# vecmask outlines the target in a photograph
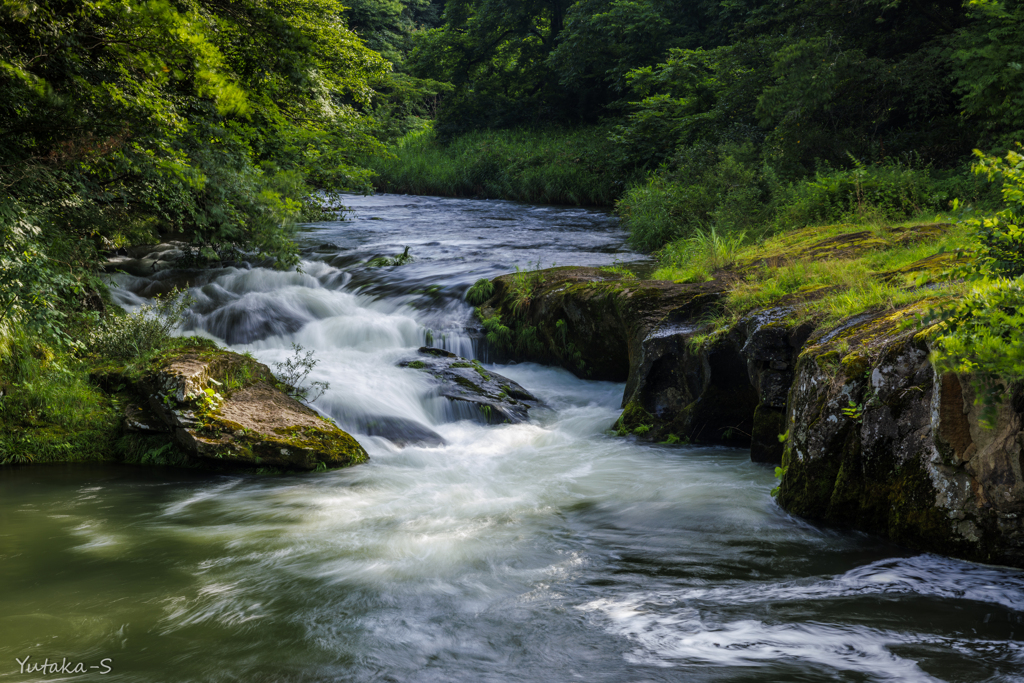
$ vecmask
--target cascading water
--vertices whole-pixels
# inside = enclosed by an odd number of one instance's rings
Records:
[[[525,425],[488,426],[463,419],[444,398],[433,397],[421,374],[395,365],[429,339],[467,357],[481,356],[461,294],[476,279],[535,265],[608,265],[631,258],[613,221],[600,212],[467,200],[380,196],[353,199],[353,221],[321,225],[310,234],[301,273],[242,268],[168,273],[147,280],[121,276],[117,293],[126,306],[172,286],[188,284],[197,300],[188,326],[271,364],[291,356],[293,342],[315,351],[319,360],[312,377],[332,385],[315,406],[355,434],[371,454],[370,464],[324,474],[277,477],[227,477],[140,468],[59,467],[0,471],[0,675],[23,681],[16,658],[109,662],[110,674],[73,676],[66,680],[143,681],[1024,681],[1024,577],[1021,572],[914,554],[875,538],[820,529],[783,514],[770,497],[773,475],[738,450],[641,444],[606,433],[618,411],[623,385],[580,380],[561,370],[533,365],[488,366],[525,386],[545,402]],[[387,419],[416,423],[443,436],[445,445],[399,447],[368,427]],[[367,268],[364,263],[377,254],[396,255],[407,245],[416,260],[400,267]]]

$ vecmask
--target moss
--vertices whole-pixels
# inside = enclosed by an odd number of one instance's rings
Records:
[[[848,382],[863,377],[871,365],[871,361],[867,356],[860,353],[851,353],[841,360],[840,367],[844,377]]]
[[[417,361],[412,361],[405,364],[405,367],[416,369],[422,369],[426,368],[426,364],[424,362],[416,360]]]
[[[640,433],[646,434],[655,420],[654,416],[645,409],[638,402],[634,401],[627,405],[612,428],[622,432],[628,432],[637,433],[636,430],[646,427],[647,429]]]
[[[490,381],[491,377],[484,369],[481,363],[477,360],[473,360],[472,363],[473,367],[476,371],[481,377],[485,381]]]
[[[785,410],[762,404],[759,404],[754,412],[751,436],[751,461],[772,464],[781,464],[784,449],[784,445],[779,438],[786,430],[786,417]]]
[[[839,352],[835,350],[830,350],[815,356],[815,361],[820,369],[826,372],[832,372],[841,362],[841,356]]]
[[[323,454],[325,464],[330,468],[349,466],[368,461],[368,455],[361,445],[349,434],[325,423],[325,428],[301,427],[280,428],[273,431],[281,437],[278,441],[284,445],[315,451]]]
[[[484,395],[486,392],[478,385],[468,379],[455,374],[452,378],[457,384],[477,394]]]

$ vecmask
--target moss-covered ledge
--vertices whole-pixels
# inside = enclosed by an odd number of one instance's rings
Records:
[[[722,288],[714,284],[696,285],[638,279],[616,268],[561,267],[501,276],[493,279],[493,295],[477,309],[492,348],[500,356],[561,366],[582,378],[626,382],[641,341],[655,332],[673,329],[675,324],[697,317],[717,302]]]

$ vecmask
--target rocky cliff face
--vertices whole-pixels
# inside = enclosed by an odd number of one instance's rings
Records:
[[[867,316],[838,329],[815,333],[801,353],[789,397],[786,424],[788,431],[779,501],[786,509],[809,518],[878,533],[908,545],[972,559],[1024,566],[1024,479],[1022,468],[1021,396],[1012,396],[1001,406],[993,425],[983,426],[981,408],[975,405],[969,378],[937,373],[930,363],[927,336],[900,324],[914,309]]]
[[[541,271],[525,300],[512,275],[495,279],[495,295],[479,309],[492,338],[511,340],[503,352],[518,358],[559,364],[582,377],[626,381],[622,413],[615,428],[643,439],[750,445],[752,460],[783,465],[778,502],[789,511],[821,522],[877,533],[910,546],[977,560],[1024,566],[1024,395],[1009,396],[991,427],[984,426],[968,378],[937,374],[929,361],[928,335],[905,323],[926,308],[925,303],[900,310],[865,313],[825,329],[812,322],[794,323],[791,305],[756,311],[712,338],[703,333],[703,318],[721,304],[724,288],[715,282],[699,285],[639,281],[596,269],[565,268]]]

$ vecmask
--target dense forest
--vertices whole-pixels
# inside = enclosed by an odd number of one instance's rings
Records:
[[[66,422],[54,397],[112,311],[96,273],[105,251],[174,239],[192,244],[196,261],[215,261],[237,251],[272,259],[282,268],[296,266],[296,226],[337,213],[334,192],[387,190],[616,206],[636,248],[659,253],[667,268],[686,266],[698,242],[719,251],[789,228],[850,221],[898,221],[924,216],[962,217],[973,230],[961,247],[975,259],[955,274],[990,287],[942,315],[951,331],[961,330],[950,364],[976,369],[975,349],[983,349],[995,376],[1020,375],[1024,356],[1013,338],[1024,249],[1013,207],[1022,205],[1022,160],[1013,150],[1024,134],[1024,4],[983,0],[698,0],[350,0],[180,0],[3,3],[0,16],[0,314],[5,419],[39,413],[42,421]],[[998,297],[1003,317],[975,321],[992,297]],[[7,431],[0,461],[14,457],[16,433]]]

